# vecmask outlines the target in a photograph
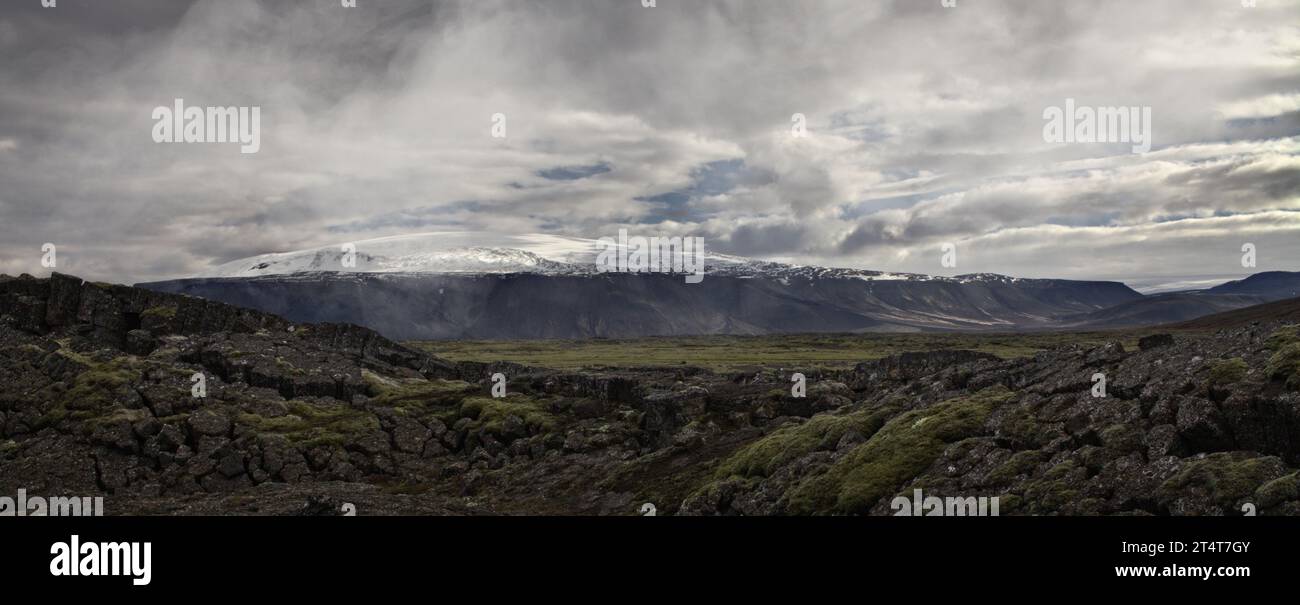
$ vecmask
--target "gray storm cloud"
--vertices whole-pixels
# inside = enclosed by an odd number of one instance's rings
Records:
[[[337,0],[62,1],[48,10],[37,0],[3,0],[0,4],[0,273],[41,273],[41,244],[57,243],[61,270],[96,279],[129,282],[186,276],[234,258],[418,231],[542,232],[596,238],[627,228],[651,235],[702,235],[716,251],[788,261],[941,274],[940,245],[957,244],[960,272],[1136,280],[1164,276],[1186,280],[1300,266],[1300,27],[1294,19],[1300,0],[1259,1],[1253,9],[1231,0],[1078,1],[964,0],[947,9],[937,0],[661,0],[651,9],[634,0],[390,0],[343,8]],[[1090,106],[1151,107],[1154,141],[1151,153],[1134,155],[1127,144],[1057,144],[1043,141],[1043,111],[1068,99]],[[181,98],[196,106],[260,106],[261,150],[249,155],[228,144],[155,144],[151,111]],[[1259,267],[1247,271],[1238,262],[1244,241],[1259,246]],[[807,117],[807,137],[792,137],[791,116]],[[504,114],[507,137],[492,138],[493,114]]]

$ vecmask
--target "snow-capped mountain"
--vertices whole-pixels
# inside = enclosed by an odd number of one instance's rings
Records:
[[[204,277],[250,277],[315,272],[393,273],[431,274],[499,274],[518,273],[565,274],[582,273],[595,261],[595,240],[546,235],[502,236],[480,233],[422,233],[352,242],[291,252],[266,254],[236,260],[216,267]],[[345,264],[349,256],[355,261]]]
[[[544,234],[504,235],[481,232],[437,232],[414,234],[343,243],[291,252],[258,255],[218,265],[201,277],[218,278],[237,278],[327,272],[350,273],[452,274],[510,274],[579,275],[596,273],[596,259],[602,248],[597,240]],[[1014,283],[1021,279],[987,273],[946,277],[907,273],[894,273],[859,269],[793,265],[710,252],[706,249],[704,257],[706,273],[717,276],[791,278],[851,278],[867,281],[944,281],[965,283],[987,281]]]
[[[158,290],[187,293],[283,315],[297,321],[330,321],[366,325],[397,339],[632,337],[650,335],[849,331],[1080,329],[1138,326],[1189,320],[1206,314],[1296,296],[1300,274],[1267,273],[1204,291],[1145,296],[1118,282],[1029,279],[984,273],[948,277],[854,269],[793,265],[705,252],[705,280],[688,285],[678,276],[654,273],[601,273],[595,261],[605,246],[592,239],[547,235],[501,235],[469,232],[416,234],[354,242],[292,252],[259,255],[220,265],[203,277],[141,285]]]
[[[219,265],[202,277],[223,278],[286,275],[313,272],[437,274],[519,274],[572,275],[596,273],[596,260],[602,248],[597,240],[544,234],[504,235],[481,232],[437,232],[405,235],[338,244],[290,252],[258,255]],[[704,259],[707,271],[736,275],[794,271],[800,267],[715,253],[706,249]]]
[[[293,252],[259,255],[220,265],[203,277],[139,285],[156,290],[185,293],[279,314],[295,321],[356,323],[398,339],[631,337],[652,335],[949,330],[1010,330],[1055,327],[1063,316],[1074,319],[1144,297],[1121,283],[1017,278],[988,274],[943,277],[855,269],[792,265],[705,252],[705,281],[689,284],[678,274],[597,272],[596,259],[605,246],[592,239],[545,235],[508,236],[479,233],[425,233],[340,244]]]

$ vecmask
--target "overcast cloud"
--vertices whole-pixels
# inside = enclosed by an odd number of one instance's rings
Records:
[[[1250,9],[1237,0],[961,0],[951,9],[934,0],[659,0],[653,9],[636,0],[358,0],[358,8],[343,8],[338,0],[58,0],[56,8],[41,8],[39,0],[0,0],[0,272],[41,274],[41,243],[59,245],[59,270],[98,280],[132,282],[188,276],[235,258],[405,233],[466,230],[603,237],[623,227],[648,235],[700,235],[716,251],[791,262],[939,274],[994,272],[1018,276],[1120,279],[1149,287],[1300,267],[1300,0],[1260,0]],[[1148,154],[1133,154],[1130,145],[1044,143],[1042,111],[1068,98],[1086,106],[1151,106],[1154,144]],[[261,106],[261,150],[242,155],[237,144],[155,144],[151,111],[177,98],[195,106]],[[958,245],[958,269],[939,266],[944,241]],[[1241,268],[1241,246],[1257,245],[1258,268]],[[507,118],[507,138],[489,136],[496,112]],[[790,133],[794,113],[807,116],[807,137]]]

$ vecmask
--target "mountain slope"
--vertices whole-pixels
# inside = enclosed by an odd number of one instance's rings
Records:
[[[1142,296],[1119,283],[1042,280],[943,279],[877,281],[852,277],[779,273],[774,276],[708,276],[702,284],[687,284],[678,276],[651,274],[557,275],[501,274],[314,273],[250,278],[196,279],[140,284],[151,290],[193,295],[281,315],[296,321],[357,323],[399,340],[470,338],[475,339],[625,337],[661,335],[950,330],[1004,330],[1050,326],[1052,317],[1101,309]]]
[[[1250,307],[1272,301],[1300,296],[1300,272],[1266,272],[1204,290],[1187,291],[1156,294],[1101,310],[1060,318],[1060,327],[1078,329],[1116,328],[1166,324],[1192,320],[1201,317]]]
[[[1206,290],[1209,294],[1228,294],[1249,295],[1262,297],[1268,300],[1277,300],[1300,297],[1300,272],[1280,272],[1276,271],[1255,274],[1241,280],[1228,282]]]
[[[1258,296],[1227,294],[1181,293],[1169,293],[1149,296],[1096,311],[1060,318],[1059,327],[1073,329],[1104,329],[1156,325],[1193,319],[1204,316],[1261,304],[1268,299]]]
[[[993,274],[971,274],[952,277],[785,264],[706,252],[704,283],[686,285],[680,275],[604,273],[597,270],[598,241],[574,237],[457,232],[413,234],[247,258],[213,268],[206,277],[141,284],[147,289],[188,294],[283,315],[296,321],[356,323],[398,339],[638,337],[656,335],[748,334],[946,330],[1009,331],[1028,329],[1093,329],[1166,324],[1292,296],[1300,289],[1300,273],[1266,272],[1207,290],[1144,296],[1121,283],[1016,278]]]
[[[1300,298],[1292,298],[1205,316],[1188,321],[1171,324],[1163,328],[1173,330],[1215,330],[1239,328],[1255,323],[1283,322],[1300,323]]]

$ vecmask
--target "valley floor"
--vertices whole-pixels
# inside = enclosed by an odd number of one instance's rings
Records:
[[[848,369],[859,363],[902,353],[957,349],[984,352],[1005,359],[1028,357],[1042,351],[1066,345],[1099,345],[1118,340],[1127,348],[1134,348],[1141,337],[1150,334],[1152,329],[1108,332],[1034,332],[993,334],[983,333],[837,334],[659,337],[631,339],[413,341],[406,344],[453,361],[491,362],[502,361],[560,369],[694,366],[719,371],[736,371],[754,368]]]

